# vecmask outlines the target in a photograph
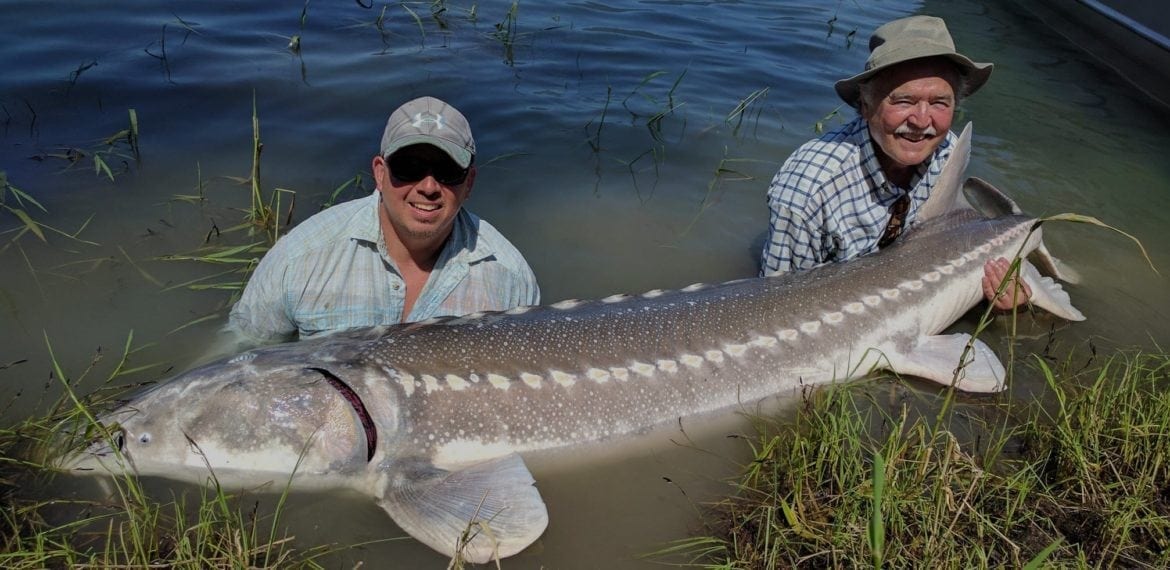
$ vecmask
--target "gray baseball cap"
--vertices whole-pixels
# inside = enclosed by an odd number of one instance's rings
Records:
[[[389,117],[381,142],[381,155],[386,158],[401,148],[417,144],[430,144],[444,151],[461,167],[466,168],[472,163],[476,149],[470,126],[466,118],[456,109],[445,102],[431,96],[425,96],[407,102],[395,110]]]
[[[951,61],[966,78],[966,90],[959,95],[964,96],[972,94],[985,84],[992,72],[993,63],[977,63],[958,53],[944,21],[936,17],[918,15],[895,20],[878,27],[869,41],[870,53],[862,73],[836,82],[835,89],[841,99],[854,108],[859,108],[860,84],[887,68],[911,60],[930,57],[943,57]]]

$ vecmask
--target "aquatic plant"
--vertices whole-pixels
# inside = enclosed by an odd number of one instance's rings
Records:
[[[1170,354],[1121,351],[1090,370],[1071,355],[1060,365],[1035,357],[1035,367],[1046,379],[1054,403],[968,402],[953,408],[947,424],[939,428],[903,397],[887,405],[879,395],[888,388],[862,383],[805,393],[797,417],[787,422],[756,418],[758,434],[744,439],[753,450],[733,497],[719,502],[710,512],[722,523],[718,533],[679,541],[654,554],[712,568],[855,567],[1038,567],[1052,565],[1078,567],[1165,567],[1170,561],[1170,500],[1164,484],[1170,477]],[[975,439],[963,439],[955,423],[978,418]]]

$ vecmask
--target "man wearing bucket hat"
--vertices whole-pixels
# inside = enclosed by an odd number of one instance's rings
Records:
[[[303,222],[278,241],[263,258],[231,313],[229,327],[251,344],[311,337],[350,328],[418,321],[427,318],[539,304],[539,291],[533,272],[517,249],[492,226],[463,208],[476,179],[475,144],[467,119],[451,105],[432,97],[421,97],[403,104],[390,115],[372,168],[377,190],[369,196],[328,208]]]
[[[804,270],[826,263],[844,261],[881,249],[898,238],[903,228],[914,222],[919,207],[926,201],[957,139],[950,129],[959,100],[980,90],[992,73],[992,63],[978,63],[957,52],[943,19],[927,16],[913,16],[886,23],[875,31],[869,43],[870,54],[863,72],[835,83],[836,93],[858,112],[858,117],[841,127],[801,146],[789,157],[774,178],[769,189],[770,231],[761,256],[761,275]],[[1019,294],[995,296],[995,289],[1008,272],[1008,261],[999,259],[984,266],[983,292],[999,309],[1011,309],[1014,300],[1026,301],[1031,293],[1021,281]]]

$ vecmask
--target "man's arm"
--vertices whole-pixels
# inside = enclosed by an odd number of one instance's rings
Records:
[[[283,283],[288,269],[284,240],[279,240],[261,260],[249,280],[240,299],[232,308],[225,331],[235,336],[237,347],[249,347],[291,340],[298,329],[285,306]]]

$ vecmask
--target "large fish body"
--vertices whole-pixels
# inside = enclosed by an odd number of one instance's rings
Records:
[[[520,454],[621,438],[682,417],[723,410],[799,387],[858,378],[880,368],[914,375],[973,392],[1002,390],[1004,369],[989,347],[965,334],[938,335],[981,299],[980,279],[986,259],[1022,256],[1042,248],[1034,219],[1013,213],[989,219],[971,209],[940,208],[915,229],[914,235],[876,255],[803,273],[556,304],[340,334],[325,339],[263,348],[187,372],[142,394],[99,419],[114,436],[62,461],[65,469],[119,471],[204,481],[211,470],[225,486],[291,481],[298,487],[349,487],[372,495],[404,530],[445,555],[459,551],[472,562],[515,554],[536,540],[547,526],[547,512]],[[1025,261],[1020,274],[1033,288],[1033,303],[1067,319],[1083,319],[1060,287]]]

